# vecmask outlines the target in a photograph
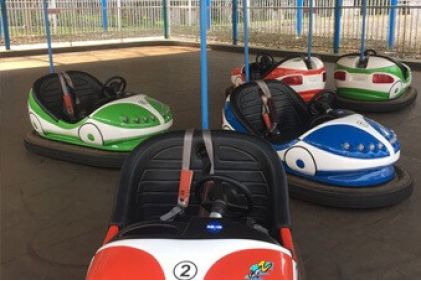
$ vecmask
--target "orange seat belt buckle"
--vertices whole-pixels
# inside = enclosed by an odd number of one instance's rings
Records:
[[[272,129],[272,123],[270,119],[270,117],[268,113],[263,113],[263,120],[265,124],[265,125],[269,130]]]
[[[67,94],[63,96],[63,101],[66,108],[66,111],[69,113],[67,114],[73,115],[74,113],[73,109],[72,102],[71,98],[69,94]]]
[[[183,208],[187,207],[189,202],[190,192],[193,176],[193,172],[192,170],[188,170],[182,169],[180,175],[179,189],[178,200],[178,205],[182,206]]]

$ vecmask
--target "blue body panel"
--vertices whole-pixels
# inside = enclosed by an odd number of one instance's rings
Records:
[[[363,160],[376,159],[389,156],[390,154],[385,145],[379,140],[367,132],[346,124],[337,124],[323,127],[306,136],[302,141],[326,152],[348,158],[358,158]],[[362,187],[375,186],[386,183],[395,177],[395,169],[393,165],[373,168],[368,170],[350,171],[345,172],[341,171],[316,171],[315,176],[309,176],[291,169],[284,163],[285,170],[289,173],[314,181],[319,182],[334,186],[343,187]],[[235,131],[240,132],[247,133],[247,129],[239,122],[233,113],[230,103],[227,102],[224,109],[225,119]],[[396,135],[390,130],[370,119],[366,118],[366,120],[370,125],[390,142]],[[295,144],[300,140],[296,139],[292,141],[284,144],[272,144],[275,151],[284,151]],[[399,141],[396,140],[392,145],[396,153],[400,149]],[[350,149],[343,149],[343,142],[350,142]],[[366,148],[362,151],[355,149],[360,143]],[[370,144],[376,144],[375,150],[369,150]],[[381,149],[377,144],[382,144]]]

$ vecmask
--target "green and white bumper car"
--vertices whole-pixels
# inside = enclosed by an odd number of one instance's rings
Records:
[[[389,112],[399,110],[414,102],[417,95],[417,91],[411,87],[412,77],[411,70],[409,66],[394,59],[386,56],[379,55],[373,50],[365,50],[363,57],[358,53],[348,54],[340,57],[336,64],[334,75],[335,83],[337,90],[337,107],[351,109],[356,111],[373,112]]]
[[[120,167],[128,153],[148,137],[163,132],[170,128],[173,122],[172,114],[168,106],[152,98],[142,94],[131,94],[126,92],[126,81],[121,77],[113,77],[103,84],[97,79],[88,73],[77,71],[70,71],[66,73],[52,74],[42,77],[35,82],[29,94],[28,105],[29,118],[34,130],[27,134],[25,141],[25,147],[29,150],[42,155],[73,162],[96,166],[114,168]]]

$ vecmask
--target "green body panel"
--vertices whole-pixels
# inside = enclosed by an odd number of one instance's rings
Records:
[[[344,66],[336,62],[335,70],[343,70],[355,74],[365,74],[369,75],[375,73],[387,73],[393,75],[397,77],[402,81],[403,85],[401,91],[393,99],[400,97],[406,90],[408,88],[411,75],[409,75],[405,81],[401,69],[396,65],[386,67],[366,69],[358,68],[353,68]],[[342,97],[349,99],[357,100],[370,101],[385,101],[390,100],[389,95],[391,93],[387,92],[377,91],[365,89],[348,87],[338,87],[337,90],[337,94]]]
[[[95,113],[91,118],[106,124],[127,129],[132,128],[138,129],[152,127],[160,124],[158,118],[144,108],[130,103],[120,103],[107,106]],[[109,151],[124,152],[132,151],[136,146],[154,134],[145,135],[140,137],[105,141],[103,145],[88,144],[82,141],[79,137],[48,132],[44,132],[43,137],[51,140],[103,150]],[[37,115],[45,121],[66,130],[76,129],[86,123],[89,118],[87,117],[74,124],[65,122],[62,120],[54,120],[49,114],[45,112],[35,99],[31,90],[29,94],[28,103],[28,107]],[[172,114],[168,106],[150,98],[153,107],[164,116],[165,124],[172,120]],[[137,124],[135,118],[141,118]],[[147,117],[146,121],[142,118]],[[126,123],[126,117],[129,122]]]
[[[105,124],[123,128],[146,128],[155,126],[160,124],[158,118],[146,109],[142,107],[135,104],[129,103],[118,103],[109,105],[99,110],[94,114],[92,115],[92,119],[99,121]]]
[[[154,99],[150,97],[147,97],[146,100],[161,114],[165,121],[166,122],[170,121],[173,118],[172,113],[169,107],[169,106]]]
[[[349,99],[359,100],[370,101],[382,101],[389,100],[389,93],[383,92],[374,91],[362,89],[350,88],[338,88],[337,90],[337,94],[342,97]],[[403,91],[399,94],[400,96],[403,92]]]
[[[401,69],[396,65],[390,66],[391,67],[371,68],[372,69],[355,68],[347,67],[337,63],[335,69],[336,70],[344,70],[350,73],[362,74],[383,73],[388,73],[396,76],[404,82],[406,82],[404,79]]]

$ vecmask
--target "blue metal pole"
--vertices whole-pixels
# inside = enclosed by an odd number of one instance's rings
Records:
[[[233,45],[237,45],[238,43],[238,0],[232,0],[232,35]]]
[[[390,0],[390,3],[391,7],[389,13],[389,20],[388,39],[388,49],[392,49],[394,46],[395,42],[395,38],[396,18],[396,7],[398,4],[398,0]]]
[[[43,0],[43,4],[44,22],[46,35],[48,51],[49,63],[49,69],[50,73],[54,73],[55,72],[53,60],[52,44],[50,26],[48,12],[48,0]]]
[[[313,35],[313,0],[309,0],[309,29],[307,45],[307,56],[308,60],[310,60],[312,51]]]
[[[5,46],[6,50],[10,50],[10,37],[8,21],[7,10],[6,4],[5,0],[0,0],[2,19],[3,31],[5,43]]]
[[[208,102],[208,82],[207,47],[207,13],[206,0],[200,0],[200,62],[201,60],[200,68],[201,74],[200,72],[201,84],[201,102],[202,124],[202,129],[209,129]]]
[[[108,31],[108,17],[107,4],[107,0],[101,0],[102,14],[103,31],[106,32]]]
[[[364,57],[365,48],[365,44],[366,24],[367,8],[367,4],[366,0],[362,0],[362,25],[361,36],[360,55],[360,61],[363,61],[365,56]]]
[[[246,78],[246,82],[250,82],[250,75],[249,56],[249,37],[248,18],[248,11],[247,0],[243,0],[243,23],[244,51],[244,63]]]
[[[211,24],[211,0],[206,0],[207,12],[207,30],[210,30]]]
[[[302,35],[303,16],[303,8],[304,0],[297,0],[296,3],[297,7],[296,14],[296,32],[298,37],[301,37]]]
[[[168,11],[168,4],[167,0],[163,0],[163,13],[164,31],[164,37],[165,39],[169,39],[169,28]]]
[[[343,0],[335,0],[334,20],[334,34],[333,49],[335,54],[339,54],[340,44],[341,22],[342,10]]]
[[[2,21],[2,17],[1,15],[0,26],[0,37],[3,37],[3,31],[2,24],[3,26]],[[0,16],[1,14],[1,8],[0,10]]]

